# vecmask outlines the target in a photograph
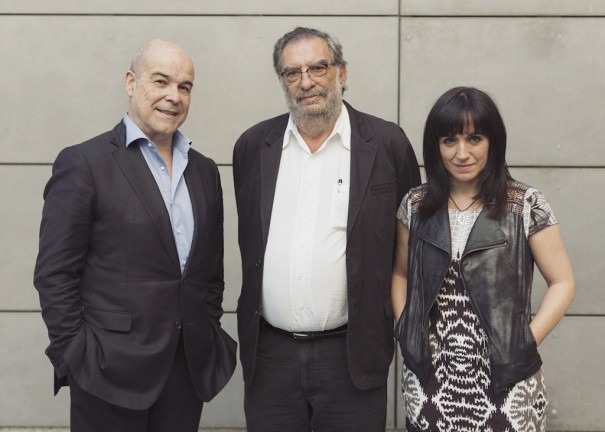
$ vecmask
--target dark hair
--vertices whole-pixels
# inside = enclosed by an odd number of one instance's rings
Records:
[[[507,198],[507,181],[512,179],[505,160],[506,146],[506,129],[496,104],[485,92],[471,87],[456,87],[444,93],[436,102],[429,113],[425,127],[423,141],[423,155],[427,180],[427,193],[420,207],[420,216],[429,217],[439,208],[447,203],[450,190],[450,176],[443,163],[439,142],[440,137],[464,134],[471,124],[475,132],[485,135],[489,138],[488,161],[478,178],[479,192],[474,198],[481,198],[485,206],[489,206],[489,217],[499,219],[504,214]]]
[[[273,65],[277,74],[280,75],[282,71],[282,67],[283,51],[286,45],[291,42],[307,38],[317,37],[322,39],[327,43],[331,58],[333,64],[337,66],[348,64],[344,59],[342,51],[342,45],[334,38],[327,33],[316,29],[304,27],[296,27],[295,29],[283,35],[275,44],[273,54]],[[343,85],[343,92],[346,89]]]

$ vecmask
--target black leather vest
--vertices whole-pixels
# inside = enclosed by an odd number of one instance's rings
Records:
[[[501,220],[494,220],[488,217],[485,208],[478,217],[470,233],[461,260],[461,276],[472,305],[488,338],[488,350],[494,387],[497,393],[531,376],[538,371],[542,364],[535,340],[529,326],[531,318],[531,292],[534,263],[524,231],[522,215],[510,210]],[[447,207],[439,210],[429,219],[423,220],[417,215],[411,219],[409,242],[408,282],[406,306],[396,330],[405,364],[421,381],[425,381],[432,367],[429,343],[429,313],[435,301],[445,275],[451,263],[451,237]]]

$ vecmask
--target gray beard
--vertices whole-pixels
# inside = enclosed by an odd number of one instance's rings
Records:
[[[295,124],[300,132],[313,136],[319,136],[324,133],[335,124],[342,110],[342,89],[338,85],[326,100],[326,105],[324,109],[316,111],[310,112],[305,111],[304,108],[297,104],[294,99],[286,93],[286,99],[289,110]]]

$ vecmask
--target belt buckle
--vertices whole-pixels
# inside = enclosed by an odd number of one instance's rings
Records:
[[[304,341],[310,340],[312,339],[314,335],[305,333],[292,332],[292,335],[295,340]]]

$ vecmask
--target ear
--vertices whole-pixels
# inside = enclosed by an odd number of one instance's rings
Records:
[[[345,63],[341,65],[339,65],[339,80],[341,85],[344,86],[346,82],[347,75],[347,71]]]
[[[125,75],[125,89],[128,96],[131,97],[133,96],[135,87],[136,85],[136,77],[134,73],[132,71],[128,70]]]

